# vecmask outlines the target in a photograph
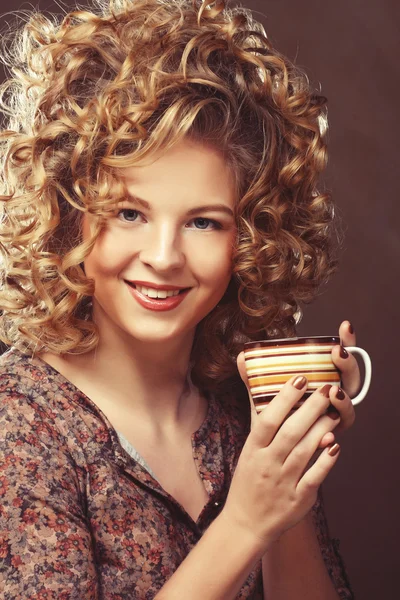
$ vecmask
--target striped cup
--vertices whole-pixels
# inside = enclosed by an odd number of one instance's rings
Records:
[[[251,393],[257,412],[265,408],[288,380],[295,375],[303,375],[307,377],[308,385],[305,393],[295,407],[297,408],[318,388],[326,384],[341,385],[340,378],[340,373],[332,361],[331,354],[332,348],[340,343],[340,338],[335,336],[316,336],[266,340],[244,343],[245,364]],[[367,393],[370,386],[372,369],[370,357],[366,351],[357,347],[346,347],[347,351],[361,356],[365,366],[365,374],[364,381],[361,391],[352,401],[353,405],[357,404],[363,400]]]

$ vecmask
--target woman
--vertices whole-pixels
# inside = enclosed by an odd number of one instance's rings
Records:
[[[309,301],[334,268],[331,238],[333,212],[330,197],[316,190],[317,177],[325,165],[324,98],[311,92],[304,77],[271,47],[263,29],[245,8],[230,10],[221,3],[180,0],[113,0],[109,6],[99,0],[95,9],[67,14],[60,25],[33,13],[14,45],[14,77],[3,86],[3,108],[11,119],[2,134],[2,340],[12,348],[1,357],[1,408],[3,453],[0,522],[2,557],[0,585],[5,598],[107,600],[156,598],[306,600],[353,598],[335,543],[330,540],[318,488],[338,460],[339,450],[333,431],[350,427],[355,417],[350,397],[357,392],[360,378],[356,362],[342,347],[356,342],[350,322],[343,322],[339,331],[343,345],[333,349],[333,359],[342,372],[343,388],[323,386],[289,418],[288,414],[307,388],[301,373],[291,379],[266,410],[257,415],[247,394],[242,349],[244,340],[293,335],[300,316],[299,301]]]

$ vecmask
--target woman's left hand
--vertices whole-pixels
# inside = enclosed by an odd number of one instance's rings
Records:
[[[340,414],[340,422],[335,431],[335,438],[338,433],[347,429],[353,425],[355,418],[355,411],[350,399],[356,396],[361,386],[361,379],[358,364],[354,356],[343,348],[346,346],[356,346],[356,337],[352,326],[349,321],[345,321],[340,324],[339,333],[341,344],[336,346],[332,349],[332,360],[341,373],[341,387],[335,386],[330,393],[331,404],[337,409]],[[332,435],[327,434],[321,441],[320,448],[323,448],[332,442]]]

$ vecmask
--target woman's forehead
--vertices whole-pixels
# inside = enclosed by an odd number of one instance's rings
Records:
[[[215,150],[203,146],[190,144],[176,147],[161,154],[154,160],[144,165],[135,165],[118,170],[115,175],[115,192],[119,189],[126,195],[151,201],[153,195],[157,197],[162,193],[162,196],[175,195],[195,200],[200,196],[203,200],[205,195],[223,199],[229,202],[234,197],[234,178],[231,170],[221,154]]]

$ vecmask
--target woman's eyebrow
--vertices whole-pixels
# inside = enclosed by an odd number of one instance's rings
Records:
[[[199,213],[200,212],[222,212],[228,214],[228,215],[233,217],[234,215],[233,211],[226,205],[224,204],[215,204],[213,205],[203,205],[190,209],[187,213],[188,216]]]
[[[231,208],[224,204],[209,204],[191,208],[186,214],[188,216],[202,212],[222,212],[234,218],[234,214]],[[136,204],[148,210],[151,210],[151,206],[148,201],[138,197],[130,194],[126,199],[128,201]]]

